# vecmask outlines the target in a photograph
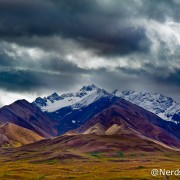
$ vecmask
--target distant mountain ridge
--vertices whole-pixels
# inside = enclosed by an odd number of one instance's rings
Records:
[[[169,97],[167,97],[161,94],[139,91],[141,92],[131,91],[122,91],[116,90],[111,93],[92,84],[93,85],[85,86],[82,88],[77,92],[73,93],[67,93],[60,95],[56,94],[58,93],[53,93],[53,94],[47,97],[43,98],[39,97],[32,103],[37,106],[44,112],[50,113],[54,113],[66,107],[73,109],[71,110],[79,109],[79,110],[84,107],[86,107],[99,99],[99,98],[104,97],[112,98],[116,99],[118,97],[122,98],[135,104],[157,115],[161,118],[165,120],[170,121],[177,123],[179,123],[180,121],[180,104]]]
[[[62,108],[66,107],[71,106],[72,109],[79,109],[83,107],[87,106],[100,98],[105,96],[114,97],[114,95],[92,84],[93,85],[86,86],[84,86],[77,92],[72,93],[68,93],[62,94],[60,97],[57,93],[53,93],[52,95],[43,98],[39,97],[34,101],[34,104],[38,106],[42,111],[47,112],[54,112]]]
[[[114,95],[120,97],[137,105],[157,115],[161,118],[165,120],[170,121],[177,123],[180,123],[180,103],[179,103],[175,101],[170,97],[168,97],[158,93],[154,93],[139,91],[141,92],[131,91],[119,91],[117,90],[113,92]]]

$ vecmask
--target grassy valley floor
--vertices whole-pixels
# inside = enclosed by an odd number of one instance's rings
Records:
[[[111,157],[106,154],[99,152],[95,152],[83,154],[81,159],[72,158],[62,159],[57,158],[43,161],[36,161],[32,158],[24,160],[17,160],[13,162],[7,157],[1,157],[0,174],[0,180],[9,180],[13,179],[22,180],[36,180],[75,179],[85,179],[83,180],[100,179],[104,180],[107,179],[133,179],[131,180],[140,179],[166,179],[162,176],[152,177],[151,172],[152,169],[160,169],[175,170],[180,168],[180,153],[167,153],[162,156],[160,153],[153,153],[155,154],[136,152],[132,153],[127,153],[119,151],[121,152],[117,152],[117,157]],[[180,177],[173,176],[168,179],[176,180],[180,179]]]
[[[175,170],[180,168],[180,151],[168,149],[153,142],[148,140],[138,138],[134,136],[129,137],[125,135],[116,136],[81,135],[77,136],[61,136],[56,138],[44,140],[17,148],[5,148],[0,150],[0,180],[45,180],[77,179],[80,180],[104,180],[129,179],[133,180],[138,179],[144,180],[159,179],[166,179],[162,176],[152,177],[151,172],[152,169],[158,169]],[[173,176],[168,179],[176,180],[180,179],[180,176]]]

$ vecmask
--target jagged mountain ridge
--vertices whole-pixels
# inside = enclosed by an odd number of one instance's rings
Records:
[[[102,97],[113,97],[114,95],[104,90],[99,88],[93,84],[88,86],[83,86],[78,92],[72,93],[66,93],[59,96],[56,92],[49,96],[44,98],[38,97],[34,102],[34,104],[38,106],[42,111],[52,113],[50,112],[54,112],[62,108],[66,107],[71,106],[72,109],[79,109],[83,107],[87,106],[97,100]]]
[[[153,93],[140,91],[141,92],[131,91],[119,91],[117,90],[113,92],[114,95],[120,97],[137,105],[157,115],[163,119],[168,121],[172,121],[176,123],[179,123],[180,121],[180,104],[172,99],[171,97],[167,97],[161,94],[157,93]]]
[[[116,90],[111,93],[108,92],[92,84],[93,85],[85,86],[75,93],[68,93],[62,94],[60,97],[56,92],[51,95],[47,97],[42,98],[40,97],[36,99],[33,103],[37,106],[43,111],[45,112],[52,113],[57,111],[63,108],[68,107],[72,109],[81,109],[81,108],[89,105],[104,95],[105,98],[105,96],[113,98],[118,97],[125,99],[157,115],[161,118],[165,120],[170,121],[177,123],[179,123],[180,121],[180,104],[172,99],[172,98],[164,96],[164,95],[156,93],[145,92],[127,91],[120,91]]]

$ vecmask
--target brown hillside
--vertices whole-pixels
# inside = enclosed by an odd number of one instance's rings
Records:
[[[32,131],[22,127],[16,125],[12,123],[6,123],[0,127],[0,147],[7,147],[11,146],[15,147],[23,145],[32,143],[43,139],[43,137],[42,137],[36,133]]]
[[[137,136],[141,139],[147,139],[157,143],[163,144],[175,148],[180,148],[180,139],[170,132],[173,130],[166,129],[169,127],[164,127],[163,120],[157,118],[157,116],[127,101],[123,100],[119,100],[114,104],[110,107],[104,110],[95,116],[89,121],[76,130],[66,133],[67,135],[73,134],[71,133],[84,134],[109,135],[117,135],[119,136],[126,135],[129,137]]]

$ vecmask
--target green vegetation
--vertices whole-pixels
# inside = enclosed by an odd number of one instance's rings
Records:
[[[124,152],[120,151],[118,151],[117,154],[118,157],[123,158],[125,157]]]
[[[137,169],[144,169],[146,167],[142,166],[138,166]]]
[[[59,160],[57,159],[52,159],[44,161],[44,163],[49,164],[54,164],[59,162]]]
[[[133,158],[134,156],[134,158],[138,156],[135,154],[131,154],[128,156]]]
[[[90,155],[96,158],[101,158],[102,152],[93,152],[89,154],[92,154]]]

